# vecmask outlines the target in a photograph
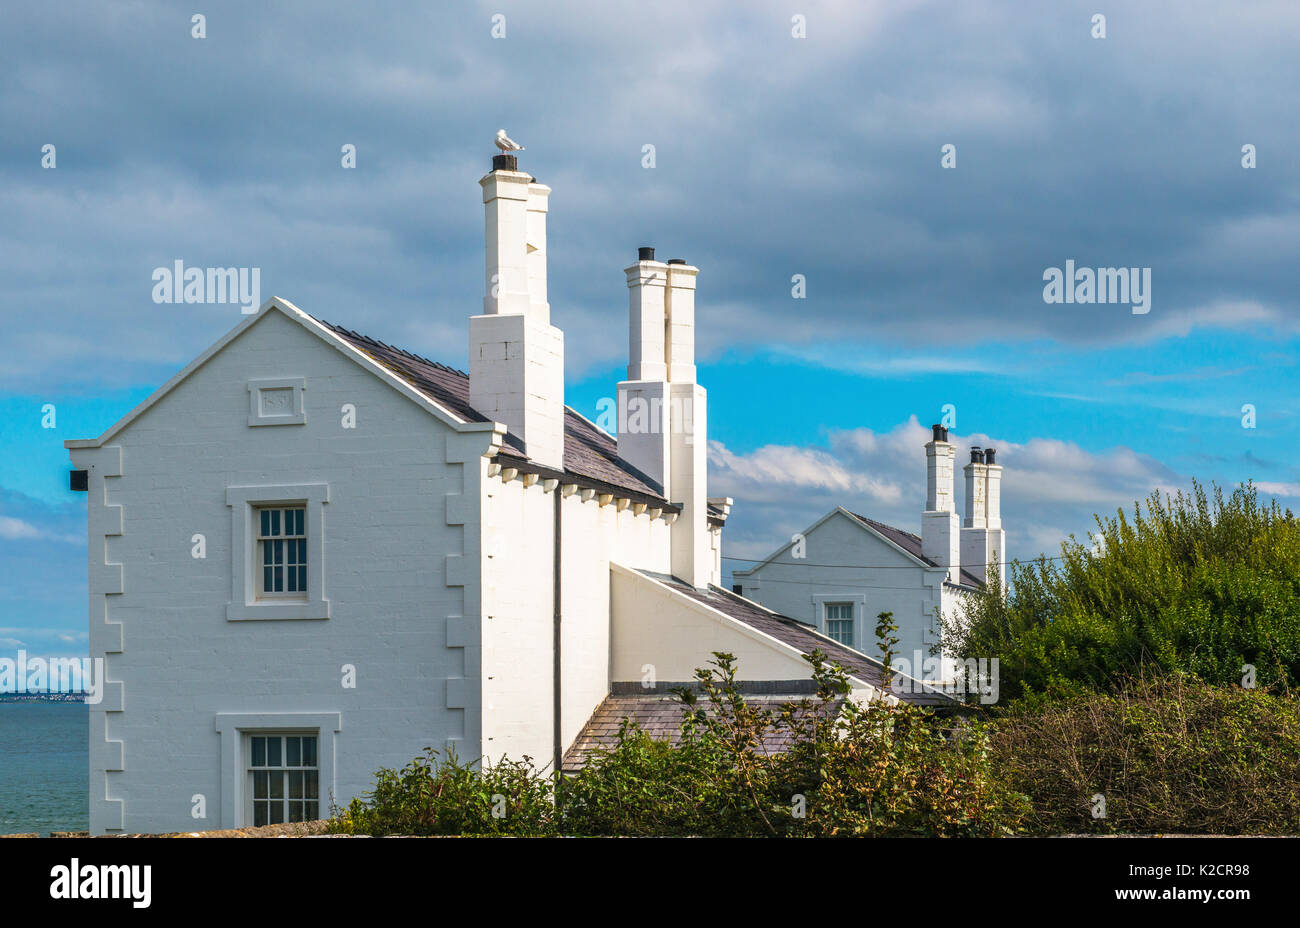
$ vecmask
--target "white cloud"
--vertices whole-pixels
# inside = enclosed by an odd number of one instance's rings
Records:
[[[15,540],[20,539],[29,539],[41,537],[42,532],[34,526],[22,520],[5,516],[0,516],[0,538]]]
[[[837,505],[918,534],[924,505],[926,473],[924,446],[931,432],[914,417],[884,433],[865,428],[830,433],[826,447],[768,445],[742,454],[710,441],[710,494],[732,496],[737,501],[724,536],[729,556],[760,558]],[[957,495],[960,514],[964,503],[964,482],[960,471],[969,445],[998,448],[998,461],[1003,467],[1002,512],[1010,556],[1023,559],[1042,553],[1055,554],[1069,533],[1083,538],[1094,528],[1093,513],[1112,515],[1119,507],[1128,510],[1155,489],[1166,491],[1186,486],[1187,480],[1157,460],[1122,446],[1093,453],[1072,442],[1040,437],[1017,443],[978,433],[949,434],[958,449]]]
[[[1300,498],[1300,483],[1272,482],[1258,482],[1255,485],[1261,493],[1279,497],[1292,498]]]

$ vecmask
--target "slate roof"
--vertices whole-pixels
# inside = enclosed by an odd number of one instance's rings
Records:
[[[875,687],[883,685],[882,664],[877,660],[850,648],[818,632],[814,627],[796,619],[776,613],[748,599],[715,586],[699,589],[668,575],[645,571],[639,572],[697,601],[807,654],[818,648],[833,662],[837,662],[852,676]],[[919,683],[899,695],[903,700],[922,705],[952,705],[955,701],[945,693],[925,688]]]
[[[922,539],[913,534],[855,513],[850,513],[854,518],[883,535],[892,542],[928,565],[934,567],[939,566],[936,562],[922,554]],[[960,572],[961,583],[954,585],[976,589],[982,588],[984,584],[976,577],[963,568]]]
[[[605,698],[564,756],[562,767],[564,771],[575,771],[585,765],[596,751],[611,749],[616,743],[622,721],[626,718],[637,724],[650,737],[675,743],[679,742],[684,705],[677,696],[658,692],[630,695],[611,694]],[[834,699],[821,708],[813,696],[792,694],[743,695],[746,705],[756,708],[767,708],[776,713],[784,704],[810,700],[813,712],[833,717],[839,714],[844,699]],[[793,734],[787,727],[768,729],[758,749],[768,755],[784,752],[793,745]],[[695,706],[712,715],[713,710],[707,699],[701,698]]]
[[[469,401],[469,379],[466,373],[323,320],[317,321],[370,358],[467,421],[488,421],[488,417],[473,408]],[[616,440],[582,416],[565,406],[565,471],[569,474],[663,501],[662,487],[654,480],[618,456]],[[501,446],[501,455],[527,462],[523,441],[508,432]]]

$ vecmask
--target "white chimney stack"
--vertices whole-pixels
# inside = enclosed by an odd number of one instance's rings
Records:
[[[960,522],[955,511],[954,496],[955,448],[948,441],[947,428],[934,424],[932,440],[925,445],[927,457],[927,502],[922,517],[922,554],[942,567],[948,568],[948,581],[955,583],[960,581],[961,546],[960,537]]]
[[[527,457],[539,464],[559,470],[564,468],[564,401],[563,332],[550,324],[546,276],[546,217],[550,189],[517,169],[516,155],[498,155],[493,158],[493,170],[480,180],[485,211],[486,248],[484,314],[469,317],[470,404],[477,410],[506,426],[510,434],[523,443]]]
[[[1002,467],[994,463],[997,449],[972,447],[971,462],[966,465],[966,515],[961,533],[961,562],[966,570],[982,582],[987,582],[990,564],[1002,564],[1004,553],[1004,533],[1001,527],[1000,512],[1000,484]]]
[[[643,247],[637,263],[625,269],[629,291],[630,345],[628,379],[618,385],[619,455],[660,484],[664,497],[684,508],[671,527],[671,563],[674,576],[697,587],[706,587],[713,577],[714,553],[708,523],[707,484],[707,393],[696,381],[694,350],[694,299],[698,269],[677,258],[665,264],[655,260],[653,248]]]
[[[665,342],[667,334],[666,298],[668,266],[655,260],[653,247],[641,247],[637,263],[625,268],[629,297],[629,362],[626,381],[618,383],[618,455],[658,483],[664,496],[670,500],[670,431],[667,353]]]
[[[985,463],[985,453],[980,447],[972,447],[970,461],[964,466],[965,480],[965,516],[961,533],[961,562],[965,570],[983,581],[985,577],[985,566],[988,560],[988,535],[986,524],[987,467]]]
[[[988,554],[986,564],[995,565],[1005,582],[1005,536],[1000,517],[1000,488],[1003,467],[995,463],[996,448],[985,449],[986,477],[985,501],[986,507],[986,524],[988,535]],[[981,579],[987,579],[987,570]]]

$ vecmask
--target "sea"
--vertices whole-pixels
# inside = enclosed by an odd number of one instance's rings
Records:
[[[37,833],[44,835],[54,831],[84,831],[88,829],[88,706],[81,702],[16,701],[0,699],[0,834]]]

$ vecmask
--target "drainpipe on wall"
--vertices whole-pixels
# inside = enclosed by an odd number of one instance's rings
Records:
[[[562,767],[563,751],[561,724],[562,708],[561,685],[562,576],[562,494],[558,484],[551,490],[554,498],[553,561],[553,737],[554,771],[558,776]]]

